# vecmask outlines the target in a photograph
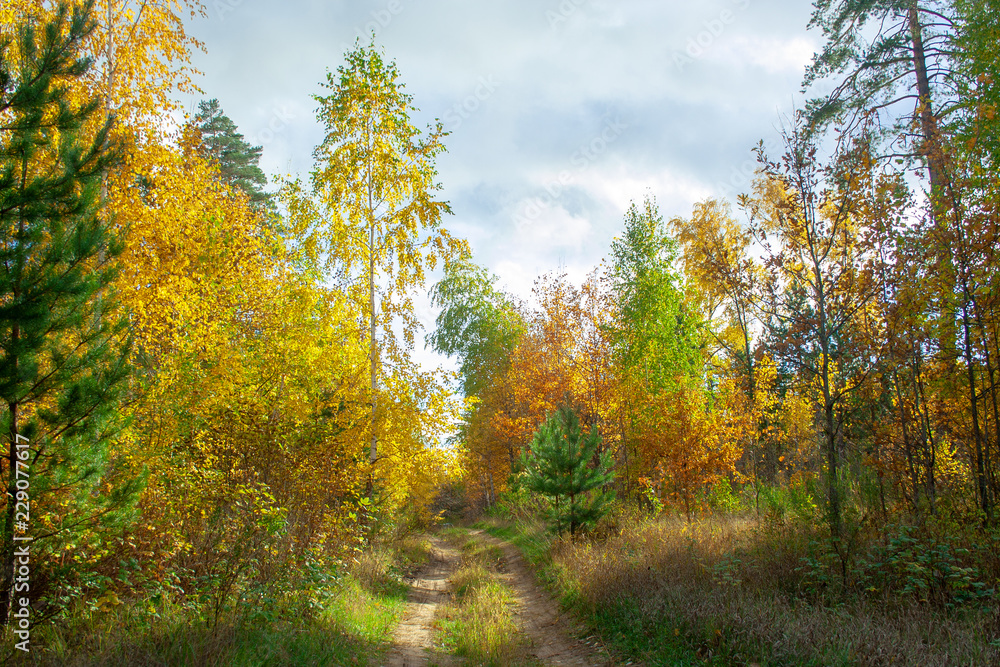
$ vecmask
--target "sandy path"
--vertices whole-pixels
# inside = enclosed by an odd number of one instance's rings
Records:
[[[517,617],[525,633],[532,642],[531,654],[545,664],[555,667],[597,667],[612,666],[616,664],[600,646],[591,646],[576,638],[582,635],[581,628],[570,617],[561,613],[556,602],[536,582],[534,577],[515,546],[481,531],[472,531],[480,540],[501,547],[505,556],[506,571],[503,575],[504,582],[514,593],[518,603]]]

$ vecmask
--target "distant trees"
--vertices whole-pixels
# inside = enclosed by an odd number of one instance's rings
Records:
[[[238,130],[236,124],[224,114],[217,99],[199,101],[198,111],[192,120],[192,128],[197,132],[200,142],[202,155],[219,167],[224,182],[231,187],[238,188],[244,192],[253,206],[263,211],[274,212],[273,196],[263,190],[267,183],[267,178],[258,165],[263,147],[250,145]]]
[[[700,376],[702,362],[697,334],[699,324],[694,311],[685,302],[682,278],[676,265],[679,247],[677,241],[668,235],[666,226],[654,200],[647,198],[641,210],[634,202],[626,213],[623,234],[612,242],[611,254],[610,279],[618,308],[615,346],[622,369],[632,382],[637,382],[654,392],[672,388],[687,378]]]
[[[510,296],[496,288],[497,278],[473,263],[470,257],[463,256],[446,263],[443,277],[431,291],[432,303],[442,309],[437,317],[435,330],[427,335],[427,341],[437,352],[459,358],[462,389],[468,399],[459,436],[464,442],[467,474],[478,483],[485,501],[490,504],[496,501],[497,490],[514,468],[522,443],[502,434],[497,425],[509,405],[512,388],[504,385],[515,352],[526,327],[522,314]]]
[[[540,276],[533,289],[536,308],[514,304],[493,286],[493,281],[471,264],[451,267],[433,292],[444,307],[432,340],[441,351],[460,357],[468,406],[460,433],[468,468],[483,479],[476,487],[489,504],[509,486],[509,475],[518,471],[518,451],[529,447],[539,429],[567,403],[577,407],[573,417],[597,435],[594,455],[616,463],[614,483],[624,496],[651,489],[665,501],[675,499],[693,512],[705,490],[731,474],[740,449],[728,441],[730,411],[741,411],[732,400],[719,401],[707,357],[706,330],[678,267],[678,243],[670,237],[653,200],[647,200],[642,207],[632,206],[625,216],[625,232],[613,245],[614,261],[576,287],[563,275]],[[542,429],[551,437],[552,424]]]

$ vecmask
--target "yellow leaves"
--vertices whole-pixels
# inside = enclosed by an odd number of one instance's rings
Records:
[[[294,269],[300,255],[286,251],[252,210],[243,194],[222,186],[215,167],[206,163],[189,144],[177,148],[153,144],[109,181],[109,204],[119,221],[128,223],[119,290],[131,313],[137,348],[144,367],[143,401],[137,404],[136,446],[151,469],[151,480],[141,504],[152,524],[171,528],[145,538],[165,557],[199,549],[215,507],[245,507],[225,530],[272,530],[275,507],[295,505],[300,516],[317,528],[317,537],[353,531],[331,502],[320,499],[353,497],[363,487],[368,470],[354,456],[365,437],[363,425],[369,401],[367,386],[358,380],[367,358],[356,324],[357,312],[346,295],[321,286],[315,274]],[[414,445],[399,450],[407,465],[432,464]],[[251,487],[270,503],[255,510],[244,502]],[[399,431],[420,421],[411,414],[409,422],[398,421]],[[266,488],[258,478],[261,470],[269,470]]]
[[[104,613],[110,612],[116,607],[121,605],[122,603],[114,592],[109,591],[96,600],[96,605],[98,610]]]
[[[98,65],[93,78],[94,91],[106,97],[124,123],[133,128],[141,126],[148,130],[155,128],[164,113],[175,109],[174,96],[176,92],[197,92],[189,77],[196,72],[189,67],[190,49],[203,46],[185,33],[182,14],[204,14],[204,4],[188,0],[153,0],[143,3],[141,11],[134,13],[131,4],[118,0],[98,0],[95,5],[96,28],[92,37],[92,53]]]

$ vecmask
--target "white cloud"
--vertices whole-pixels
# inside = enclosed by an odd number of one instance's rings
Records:
[[[818,46],[810,39],[800,36],[782,38],[769,36],[747,35],[737,35],[730,41],[720,44],[717,50],[719,59],[743,68],[748,65],[772,74],[790,72],[800,75],[806,66],[811,63],[812,57]]]
[[[611,168],[594,172],[581,179],[581,185],[601,199],[607,202],[611,208],[624,213],[632,202],[639,202],[648,194],[655,196],[660,204],[661,212],[668,215],[682,212],[675,209],[688,209],[692,203],[703,199],[711,195],[711,190],[698,180],[679,172],[674,168],[663,169],[655,172],[630,168],[627,163],[620,163]]]
[[[591,233],[591,222],[583,217],[575,216],[566,211],[558,200],[546,199],[539,197],[534,197],[517,203],[518,214],[515,222],[516,244],[526,252],[536,252],[542,249],[570,249],[578,251],[583,247],[583,243]]]

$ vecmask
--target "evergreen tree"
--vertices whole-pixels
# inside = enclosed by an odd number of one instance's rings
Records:
[[[854,131],[881,128],[891,143],[886,156],[919,156],[925,159],[932,192],[939,192],[946,186],[947,174],[945,154],[939,124],[943,116],[953,110],[960,72],[954,67],[955,43],[954,3],[949,0],[816,0],[809,27],[822,29],[826,42],[807,71],[803,84],[806,89],[829,77],[841,77],[833,90],[807,104],[806,115],[811,132],[838,122],[842,136],[848,136]],[[879,117],[874,123],[872,113]]]
[[[81,532],[92,533],[125,515],[120,511],[133,495],[134,483],[113,488],[107,481],[107,446],[119,427],[115,401],[128,373],[125,319],[113,317],[112,261],[122,249],[99,211],[102,176],[116,158],[109,141],[110,120],[100,118],[101,100],[70,103],[69,88],[85,76],[91,61],[80,56],[81,45],[91,30],[92,2],[70,8],[63,3],[50,23],[19,25],[16,40],[0,44],[0,379],[0,432],[8,433],[9,442],[0,464],[7,485],[0,528],[3,573],[0,582],[0,623],[7,621],[11,610],[15,548],[30,543],[32,564],[52,562],[44,552],[58,550]],[[53,572],[44,577],[53,585]]]
[[[564,406],[542,424],[533,439],[530,457],[526,452],[522,457],[526,488],[550,498],[552,502],[550,521],[560,535],[567,527],[573,536],[578,528],[595,524],[606,512],[608,502],[613,499],[615,493],[594,490],[611,482],[614,478],[609,451],[597,457],[597,451],[602,439],[595,428],[585,435],[581,433],[579,418],[571,408]],[[590,466],[596,455],[597,465]]]
[[[254,206],[267,211],[272,211],[274,207],[272,195],[263,191],[268,179],[258,165],[262,151],[262,146],[252,146],[244,138],[233,121],[224,114],[217,99],[199,102],[198,112],[193,119],[194,128],[200,133],[203,153],[208,158],[218,164],[224,181],[232,187],[237,187],[244,191]]]

